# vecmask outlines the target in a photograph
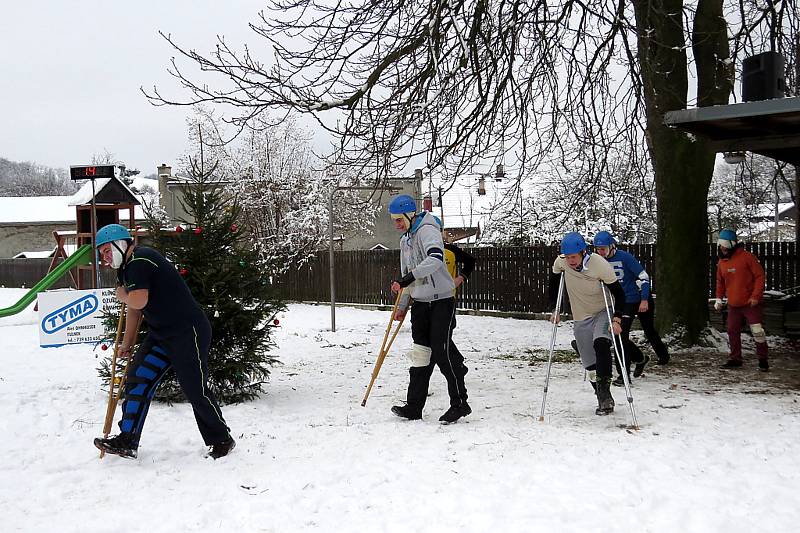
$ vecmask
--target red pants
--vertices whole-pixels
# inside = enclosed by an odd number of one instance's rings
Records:
[[[750,325],[762,323],[762,312],[760,304],[754,307],[748,305],[739,307],[729,306],[727,320],[727,331],[729,339],[730,351],[730,359],[742,361],[741,342],[741,333],[744,320]],[[766,342],[756,342],[756,352],[758,359],[767,359],[768,355],[768,348]]]

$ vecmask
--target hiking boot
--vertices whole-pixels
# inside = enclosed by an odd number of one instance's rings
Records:
[[[769,370],[769,364],[767,359],[759,359],[758,363],[758,367],[760,371],[764,372],[768,372]]]
[[[657,363],[659,365],[665,365],[669,364],[670,358],[669,354],[665,354],[665,355],[658,358]]]
[[[596,414],[602,416],[607,415],[612,413],[614,409],[615,403],[611,394],[610,389],[611,380],[609,376],[605,378],[598,378],[597,383],[597,391],[598,407],[596,410]]]
[[[612,385],[619,387],[624,387],[624,378],[621,374],[617,376],[612,383]],[[630,384],[630,376],[628,380]]]
[[[634,367],[633,376],[637,378],[640,377],[651,360],[649,355],[644,354],[644,359],[640,362],[636,362]]]
[[[740,360],[729,359],[727,362],[720,366],[720,368],[725,369],[729,369],[738,368],[742,367],[743,363],[741,360]]]
[[[451,406],[438,420],[443,424],[450,424],[456,422],[460,418],[469,415],[472,411],[470,406],[464,401],[461,405]]]
[[[234,439],[230,436],[227,439],[219,443],[210,446],[207,456],[215,460],[223,457],[227,455],[234,449],[236,444]]]
[[[120,433],[119,435],[106,438],[95,438],[93,442],[98,449],[107,453],[117,455],[124,458],[133,459],[137,458],[137,452],[138,446],[133,443],[130,434],[124,433]]]
[[[400,417],[405,418],[409,420],[418,420],[422,419],[422,415],[421,410],[417,410],[406,405],[404,406],[394,406],[391,408],[391,412]]]

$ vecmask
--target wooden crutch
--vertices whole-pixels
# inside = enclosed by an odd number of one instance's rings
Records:
[[[374,367],[370,381],[363,400],[360,406],[365,407],[369,395],[380,370],[384,360],[400,329],[404,320],[405,316],[399,321],[393,334],[387,345],[387,341],[403,291],[402,288],[398,293],[391,314],[389,323],[387,326],[380,351]]]
[[[117,386],[117,364],[120,341],[121,341],[126,314],[126,305],[122,302],[120,310],[120,315],[116,334],[110,369],[109,394],[103,430],[103,439],[107,438],[110,433],[114,415],[116,411],[117,404],[125,383],[125,375],[121,376]],[[105,454],[105,450],[100,450],[100,458],[102,459]],[[117,392],[115,395],[115,388]]]

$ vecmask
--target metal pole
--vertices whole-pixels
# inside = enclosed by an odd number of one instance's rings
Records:
[[[96,246],[96,238],[97,228],[95,194],[95,179],[90,179],[92,187],[91,214],[91,222],[90,226],[92,234],[91,241],[94,253],[93,272],[93,288],[97,290],[100,286],[99,255]]]
[[[440,214],[442,225],[442,229],[444,229],[444,222],[445,224],[444,214],[443,201],[442,188],[438,186],[438,195],[440,207]]]
[[[333,212],[333,195],[340,189],[337,186],[331,193],[329,197],[329,204],[328,208],[329,212],[329,268],[330,290],[331,331],[336,332],[335,319],[335,279],[334,256],[334,247],[333,243],[334,235]]]
[[[800,208],[797,208],[797,200],[795,206],[795,243],[800,242]],[[800,192],[800,165],[794,165],[795,177],[795,191]],[[800,61],[798,61],[798,70],[800,73]],[[797,40],[800,41],[800,36]],[[796,268],[796,262],[795,264],[795,270]],[[794,260],[797,261],[797,258]]]
[[[775,225],[774,238],[775,241],[781,241],[781,235],[779,225],[780,224],[779,207],[780,198],[779,194],[777,176],[774,177],[775,200],[774,227]]]

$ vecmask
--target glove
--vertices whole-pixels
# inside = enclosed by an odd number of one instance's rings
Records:
[[[393,281],[398,283],[402,288],[405,288],[412,284],[415,280],[415,278],[412,272],[409,272],[399,280],[393,280]]]
[[[723,304],[721,299],[717,298],[714,304],[714,307],[715,311],[719,312],[723,308]]]

